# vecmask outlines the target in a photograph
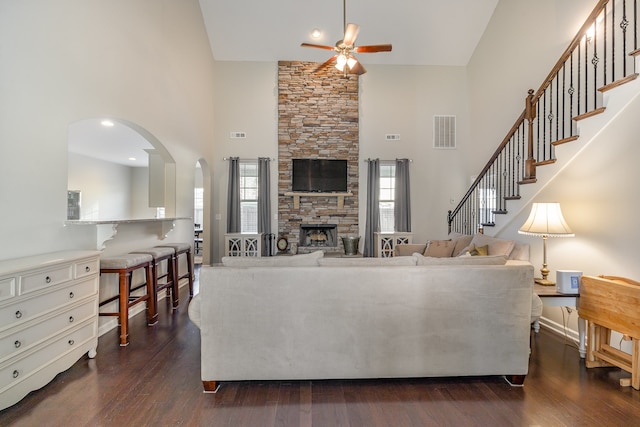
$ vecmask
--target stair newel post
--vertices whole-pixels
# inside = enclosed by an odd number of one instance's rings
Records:
[[[533,99],[534,89],[529,89],[525,102],[525,118],[527,121],[528,129],[527,142],[528,156],[525,163],[525,179],[536,179],[536,174],[534,152],[533,127],[536,116],[536,111]]]

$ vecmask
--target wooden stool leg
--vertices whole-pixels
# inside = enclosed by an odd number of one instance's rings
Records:
[[[120,333],[120,346],[126,346],[129,344],[128,335],[128,317],[129,295],[130,286],[129,285],[131,278],[130,274],[123,270],[119,271],[119,311]]]
[[[632,362],[631,360],[632,372],[631,385],[635,390],[640,390],[640,340],[633,337],[632,344]]]
[[[157,292],[154,280],[156,276],[156,272],[155,267],[153,261],[150,266],[145,266],[146,278],[146,289],[148,297],[147,302],[147,308],[148,326],[154,325],[158,322],[157,301]]]
[[[192,258],[191,249],[186,252],[187,263],[188,273],[189,275],[188,280],[189,290],[189,294],[190,298],[193,298],[194,293],[193,284],[193,262]]]
[[[168,261],[168,270],[169,277],[172,282],[171,290],[172,306],[173,310],[177,310],[179,305],[179,286],[178,279],[177,258],[176,254],[172,259]]]

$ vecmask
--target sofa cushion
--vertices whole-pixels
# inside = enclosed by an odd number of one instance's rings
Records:
[[[318,260],[324,256],[323,251],[316,251],[308,254],[304,254],[288,256],[258,257],[223,257],[222,262],[223,266],[230,267],[257,267],[280,266],[318,266]]]
[[[325,258],[318,259],[319,266],[373,266],[371,267],[380,266],[416,266],[416,259],[412,256],[393,256],[395,257],[381,258],[369,257],[363,258],[364,257]]]
[[[456,241],[448,240],[430,240],[424,253],[425,256],[434,257],[451,257],[455,246]]]
[[[472,244],[475,247],[484,246],[488,246],[488,255],[502,255],[508,257],[512,251],[515,245],[515,241],[511,240],[501,239],[486,235],[482,234],[475,234],[472,239],[470,244],[467,248],[463,249],[462,253],[468,252]]]
[[[414,253],[422,253],[426,250],[427,244],[399,244],[394,247],[394,257],[401,256],[410,256]]]
[[[452,232],[448,235],[450,239],[456,242],[453,252],[452,256],[457,256],[461,254],[463,250],[469,246],[474,235],[467,235],[456,232]]]
[[[423,256],[417,253],[412,255],[416,260],[416,264],[419,265],[502,265],[506,264],[507,260],[506,256],[466,256],[442,258]]]

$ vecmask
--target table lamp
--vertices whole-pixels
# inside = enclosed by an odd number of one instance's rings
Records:
[[[535,282],[542,285],[554,285],[554,282],[547,279],[549,272],[547,265],[547,237],[573,237],[574,234],[567,224],[563,217],[559,203],[533,203],[530,214],[528,218],[518,231],[521,234],[536,236],[542,236],[543,240],[543,266],[541,270],[542,278],[536,278]]]

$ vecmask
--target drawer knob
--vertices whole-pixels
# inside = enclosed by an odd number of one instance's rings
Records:
[[[73,296],[75,296],[73,292],[71,292],[69,294],[69,298],[71,299],[75,297]]]
[[[21,311],[19,309],[17,312],[16,310],[15,317],[19,319],[23,316],[21,315],[23,315]]]
[[[47,284],[48,283],[51,283],[51,278],[50,276],[46,276],[45,280]]]
[[[68,341],[69,345],[74,345],[75,343],[76,342],[72,339],[71,339]]]
[[[15,348],[20,348],[21,346],[21,342],[18,340],[16,340],[14,344],[15,346]]]
[[[69,317],[69,322],[72,323],[74,322],[74,317],[72,316]]]
[[[19,371],[18,370],[14,370],[12,375],[13,375],[14,380],[16,377],[17,379],[19,375]]]
[[[90,267],[88,266],[85,267],[85,272],[87,272],[87,273],[91,271]]]

